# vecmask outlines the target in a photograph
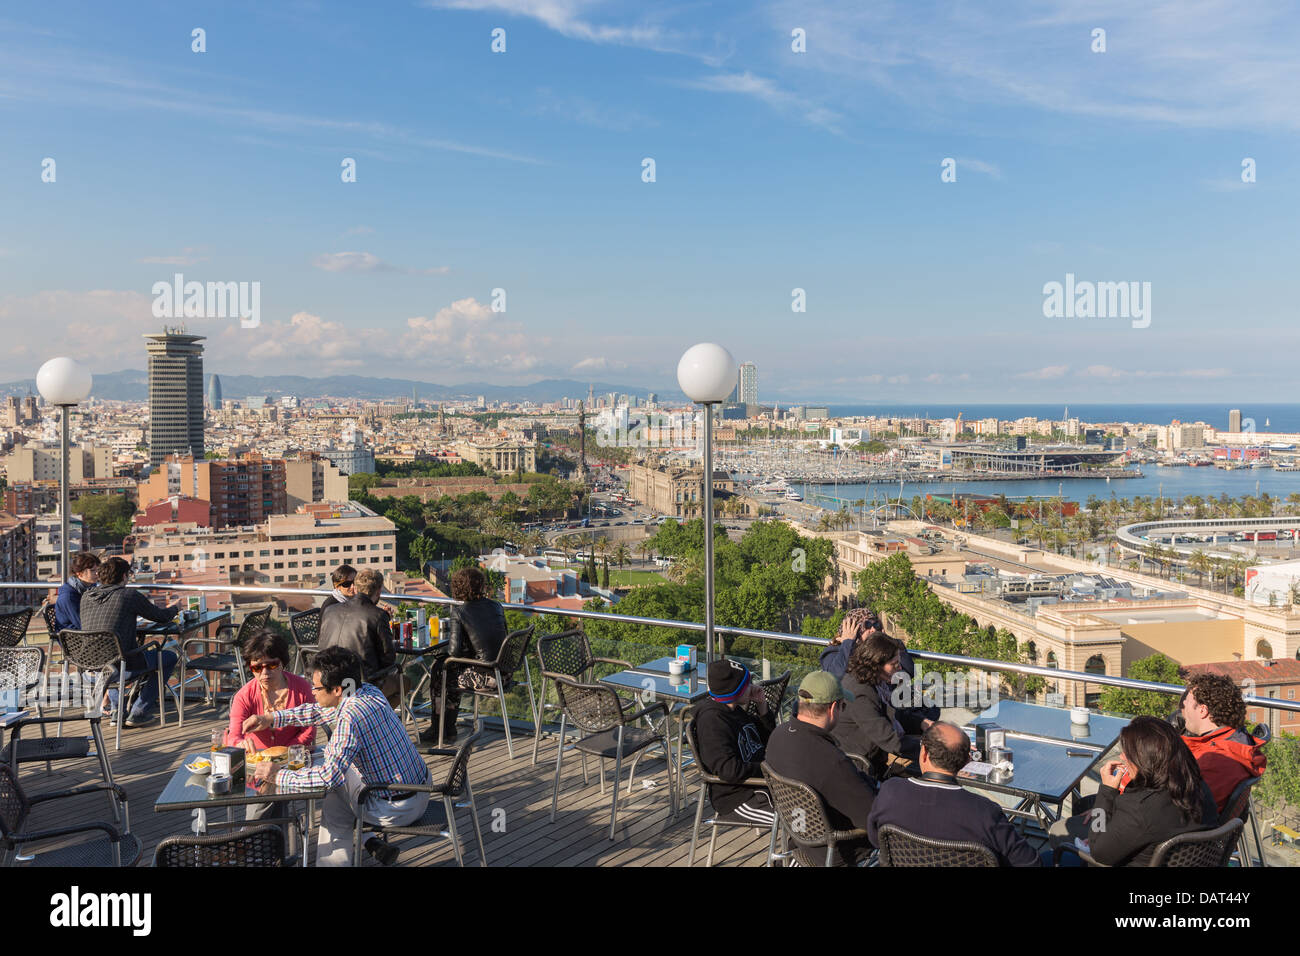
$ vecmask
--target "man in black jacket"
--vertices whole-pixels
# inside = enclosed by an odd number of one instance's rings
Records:
[[[374,675],[395,663],[396,652],[391,633],[389,613],[377,604],[382,590],[383,577],[377,570],[365,569],[358,573],[356,579],[356,596],[350,600],[323,608],[321,615],[319,649],[341,645],[354,653],[363,661],[363,676],[367,682],[374,682]],[[399,688],[398,676],[393,674],[376,683],[395,706]]]
[[[767,742],[774,727],[774,716],[770,713],[761,687],[751,680],[750,672],[739,662],[723,659],[711,663],[708,668],[709,699],[699,705],[693,720],[695,738],[699,746],[698,757],[706,771],[725,780],[726,784],[709,784],[709,800],[720,818],[750,822],[766,828],[773,823],[775,812],[766,789],[743,785],[746,779],[760,777]],[[743,706],[749,701],[754,704],[759,716],[752,717]]]
[[[848,698],[838,681],[830,673],[815,671],[805,677],[798,690],[798,709],[795,719],[776,727],[768,741],[766,762],[777,774],[809,785],[822,798],[831,826],[838,830],[865,829],[875,796],[874,781],[857,769],[835,742],[831,733]],[[864,865],[872,849],[866,839],[839,843],[837,847],[841,864]],[[826,857],[824,853],[804,855],[803,862],[820,866]]]
[[[357,570],[349,564],[344,563],[336,567],[331,576],[331,582],[333,586],[333,592],[325,598],[321,606],[322,610],[327,607],[337,604],[345,603],[355,597]]]
[[[867,826],[871,841],[878,846],[880,826],[891,824],[918,836],[942,840],[978,843],[994,851],[1000,866],[1039,866],[1039,856],[1015,829],[994,801],[966,790],[957,783],[956,774],[970,760],[970,740],[960,728],[948,722],[936,722],[928,728],[922,738],[920,752],[921,778],[892,778],[884,782],[870,814]]]

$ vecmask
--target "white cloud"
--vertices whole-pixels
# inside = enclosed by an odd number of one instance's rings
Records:
[[[585,358],[573,365],[571,371],[576,373],[581,372],[602,372],[614,370],[622,370],[628,367],[626,362],[614,360],[602,356]]]
[[[444,275],[450,271],[450,267],[444,266],[421,269],[409,269],[391,264],[368,252],[345,251],[344,252],[321,254],[315,257],[312,262],[314,267],[324,271],[338,273],[345,272],[368,273],[400,273],[420,275]]]
[[[966,157],[954,157],[958,171],[971,170],[998,180],[1004,179],[1000,169],[994,164],[977,159]]]
[[[813,105],[797,94],[780,88],[770,79],[746,71],[742,73],[717,74],[690,81],[683,81],[677,85],[711,92],[732,93],[751,96],[782,113],[795,115],[811,125],[819,126],[835,133],[841,132],[836,125],[840,117],[831,110]]]
[[[1054,365],[1044,367],[1031,371],[1019,373],[1013,377],[1020,379],[1041,381],[1058,379],[1065,375],[1069,368],[1067,365]]]

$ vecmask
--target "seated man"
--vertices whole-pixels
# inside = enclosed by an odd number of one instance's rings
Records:
[[[956,774],[970,760],[970,740],[960,728],[948,722],[936,722],[927,729],[922,738],[919,757],[922,774],[920,778],[894,778],[883,782],[870,814],[868,826],[871,841],[879,846],[879,828],[889,823],[918,836],[949,841],[973,842],[987,847],[995,853],[1001,866],[1039,866],[1039,856],[1015,829],[994,801],[966,790],[957,783]]]
[[[895,693],[901,679],[903,650],[900,642],[882,633],[873,633],[857,642],[848,665],[843,687],[851,697],[836,728],[836,739],[845,752],[861,755],[867,759],[875,776],[882,780],[889,772],[919,773],[920,736],[933,722],[920,708],[895,707]]]
[[[355,597],[357,570],[348,563],[338,565],[331,575],[332,593],[325,598],[321,606],[322,610],[327,607],[337,604],[345,603]]]
[[[822,798],[830,825],[838,830],[865,829],[875,796],[874,781],[857,769],[835,742],[831,733],[848,699],[838,680],[826,672],[816,671],[806,675],[797,692],[798,710],[794,719],[777,727],[768,740],[766,762],[771,769],[782,776],[807,784]],[[862,866],[869,857],[871,848],[869,840],[842,842],[837,846],[841,864]],[[804,862],[819,865],[825,860],[824,854],[811,854]]]
[[[1210,786],[1218,811],[1222,814],[1233,791],[1244,779],[1261,776],[1268,765],[1262,744],[1244,730],[1246,711],[1241,691],[1232,679],[1223,675],[1198,673],[1190,677],[1179,709],[1184,725],[1182,737],[1197,763],[1204,780]]]
[[[376,673],[392,666],[396,660],[396,649],[392,637],[389,613],[378,605],[383,583],[382,573],[372,569],[364,569],[356,575],[356,594],[352,599],[323,608],[320,623],[319,648],[344,647],[361,658],[365,678],[372,681]],[[383,678],[380,687],[390,702],[396,705],[400,687],[399,676],[395,672]]]
[[[354,826],[359,813],[366,822],[399,827],[420,819],[429,801],[429,792],[394,789],[370,792],[364,807],[357,807],[356,797],[363,785],[382,783],[426,785],[431,781],[427,767],[401,722],[377,688],[362,682],[360,657],[340,646],[321,650],[312,658],[314,703],[246,717],[242,729],[244,734],[281,728],[314,726],[333,722],[334,728],[321,765],[299,770],[278,770],[270,761],[255,764],[256,779],[287,793],[327,788],[330,792],[322,803],[316,866],[351,866]],[[384,865],[393,865],[399,851],[377,837],[370,837],[364,847]]]
[[[774,820],[775,812],[768,792],[764,789],[742,785],[746,779],[760,777],[766,746],[775,724],[761,687],[751,680],[750,672],[739,662],[723,659],[712,662],[708,668],[709,699],[697,706],[693,724],[700,752],[697,756],[708,773],[722,778],[727,784],[709,784],[709,800],[718,816],[729,820],[753,821],[758,826],[769,827]],[[752,700],[760,716],[754,718],[742,707]]]

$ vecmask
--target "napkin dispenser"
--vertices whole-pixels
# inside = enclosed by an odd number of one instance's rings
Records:
[[[987,755],[990,747],[1000,747],[1005,746],[1005,729],[993,722],[981,722],[973,724],[975,749]]]
[[[224,747],[210,754],[213,775],[226,775],[232,780],[232,788],[242,787],[244,783],[245,771],[245,750],[241,747]]]
[[[676,659],[682,662],[684,671],[689,672],[695,670],[697,663],[697,648],[692,645],[682,644],[676,646]]]

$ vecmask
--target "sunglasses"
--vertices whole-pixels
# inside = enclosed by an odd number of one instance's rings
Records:
[[[266,662],[250,664],[251,671],[255,673],[260,673],[265,669],[270,671],[274,671],[280,669],[281,663],[277,661],[268,661]]]

